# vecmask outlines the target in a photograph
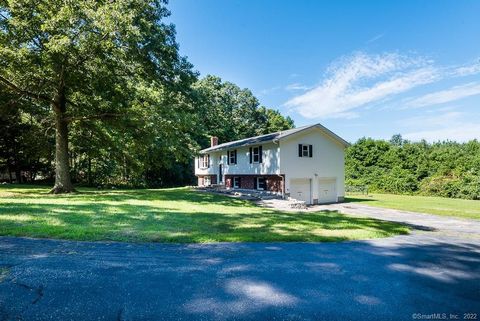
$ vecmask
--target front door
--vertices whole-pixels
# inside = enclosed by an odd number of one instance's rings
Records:
[[[224,179],[223,178],[223,173],[222,164],[220,164],[219,167],[219,184],[223,184]]]

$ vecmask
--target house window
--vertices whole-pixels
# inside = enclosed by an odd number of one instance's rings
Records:
[[[260,156],[259,147],[255,147],[252,149],[253,161],[255,163],[259,163],[260,159]]]
[[[255,147],[250,147],[249,154],[249,162],[252,163],[262,163],[262,145]]]
[[[265,178],[263,177],[257,177],[257,189],[260,190],[265,190],[266,188],[265,182]]]
[[[209,176],[205,176],[204,179],[204,186],[210,186],[211,184],[211,177]]]
[[[311,151],[313,150],[312,145],[304,144],[299,144],[298,147],[298,156],[301,157],[312,157],[313,152]]]
[[[233,187],[236,188],[240,188],[240,177],[234,177],[233,180]]]
[[[201,168],[208,168],[209,166],[209,161],[210,159],[209,154],[205,154],[207,155],[203,155],[201,159]]]
[[[228,151],[228,158],[229,164],[237,164],[237,154],[236,150],[232,150],[234,151]]]
[[[309,157],[309,145],[302,145],[302,157]]]

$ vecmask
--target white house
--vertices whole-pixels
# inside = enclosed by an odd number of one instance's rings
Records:
[[[195,158],[195,174],[198,178],[198,186],[223,185],[229,189],[249,189],[266,190],[277,193],[283,196],[305,201],[308,204],[339,202],[344,200],[344,149],[350,144],[320,124],[311,125],[226,143],[218,144],[218,138],[212,136],[211,147],[200,151],[199,156]]]

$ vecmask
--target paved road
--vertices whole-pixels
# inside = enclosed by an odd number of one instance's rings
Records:
[[[0,237],[0,320],[343,320],[414,320],[412,314],[423,314],[424,320],[433,313],[457,314],[462,321],[465,313],[475,313],[480,320],[480,242],[467,227],[464,235],[455,226],[456,234],[424,231],[431,228],[425,228],[411,235],[370,241],[334,243],[260,243],[191,245],[139,244],[77,242]]]

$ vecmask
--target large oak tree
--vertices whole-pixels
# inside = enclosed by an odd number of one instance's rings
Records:
[[[56,133],[55,160],[55,185],[51,192],[58,193],[74,191],[70,178],[68,140],[71,123],[93,120],[114,119],[119,122],[126,119],[147,100],[148,106],[155,105],[153,101],[160,96],[175,97],[174,93],[188,87],[195,77],[188,62],[178,54],[174,27],[162,22],[169,13],[165,6],[167,1],[155,0],[81,0],[0,0],[0,90],[14,95],[17,100],[40,109],[48,109]]]

